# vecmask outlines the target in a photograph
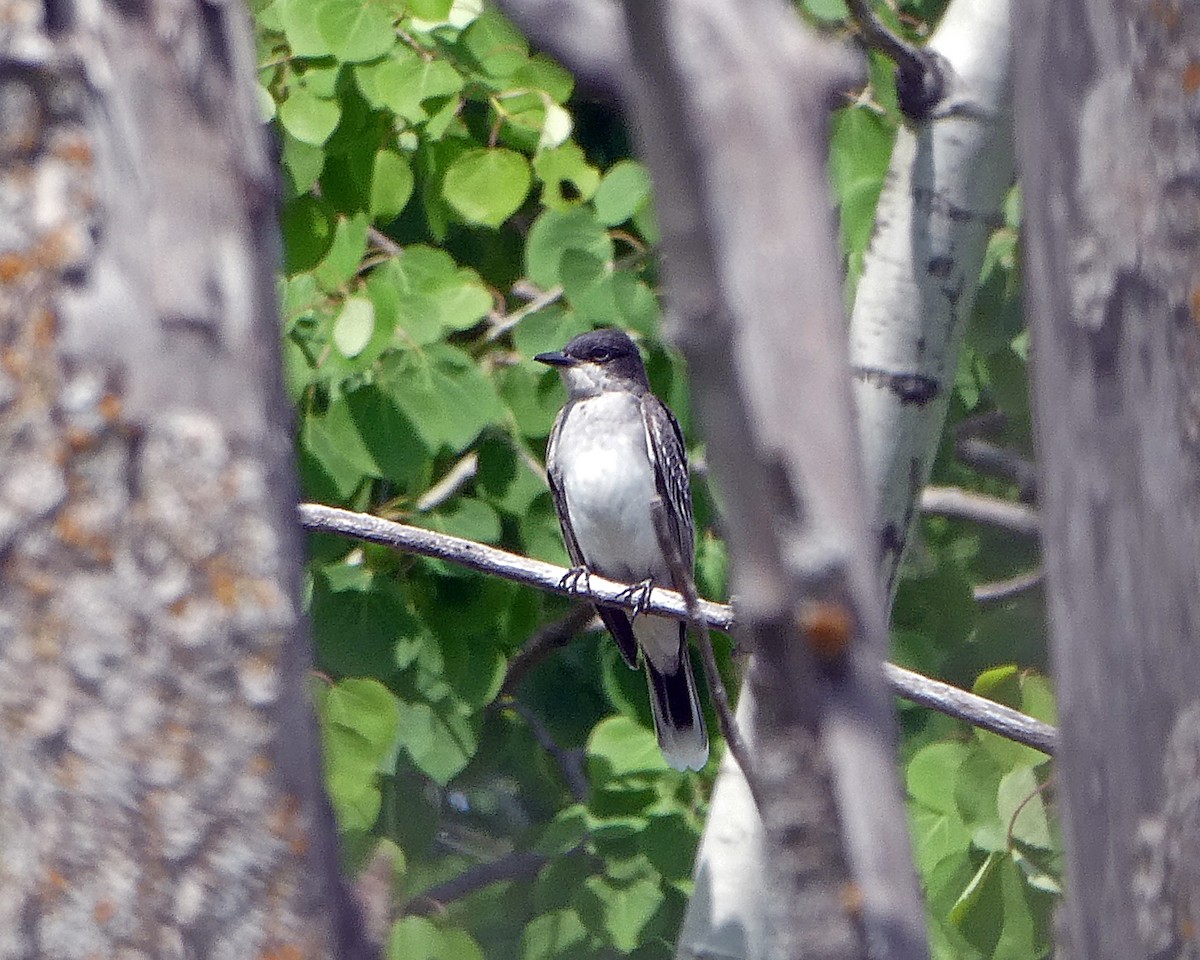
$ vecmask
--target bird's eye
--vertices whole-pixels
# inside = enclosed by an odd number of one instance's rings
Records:
[[[610,350],[602,348],[593,352],[591,359],[593,362],[602,363],[610,361],[612,358],[612,354]]]

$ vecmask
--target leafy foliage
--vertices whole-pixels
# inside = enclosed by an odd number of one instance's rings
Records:
[[[297,453],[307,498],[380,514],[563,563],[566,559],[542,473],[543,446],[563,396],[555,376],[530,360],[594,325],[620,325],[642,337],[651,378],[694,442],[682,369],[656,338],[660,320],[651,184],[614,112],[577,96],[570,73],[534,50],[500,13],[480,0],[255,0],[262,108],[280,140],[285,268],[280,282],[286,385],[297,411]],[[652,735],[643,680],[623,666],[608,640],[590,633],[536,663],[511,690],[506,673],[536,632],[569,612],[566,602],[446,565],[323,537],[312,538],[309,579],[328,783],[351,869],[383,850],[395,860],[399,902],[418,904],[441,883],[519,850],[548,858],[535,876],[489,883],[430,916],[401,915],[388,937],[388,956],[449,958],[668,957],[691,889],[691,868],[715,763],[697,777],[666,769]],[[1035,957],[1047,953],[1049,907],[1061,868],[1044,758],[910,707],[902,710],[916,855],[929,896],[937,957]],[[896,603],[897,656],[911,667],[969,685],[1042,716],[1053,710],[1045,680],[1042,611],[1036,595],[981,609],[970,586],[1036,564],[1031,548],[955,522],[929,521]],[[994,240],[953,403],[955,420],[997,410],[1007,414],[1006,445],[1029,450],[1016,252],[1016,202]],[[890,67],[872,58],[870,89],[834,118],[831,163],[852,295],[898,119]],[[698,578],[702,593],[719,599],[725,591],[725,549],[712,530],[712,497],[697,478]],[[947,441],[934,477],[1013,497],[1011,483],[977,475],[957,461]],[[804,13],[828,28],[846,16],[841,0],[807,0]],[[919,30],[938,13],[936,2],[904,5],[904,23]]]

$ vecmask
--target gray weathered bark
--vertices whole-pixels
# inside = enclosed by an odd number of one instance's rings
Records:
[[[761,928],[732,931],[738,948],[766,957],[920,957],[926,955],[924,922],[897,773],[894,717],[879,668],[887,643],[882,591],[878,587],[848,381],[838,262],[824,172],[828,105],[853,72],[846,54],[807,34],[787,6],[768,0],[732,4],[690,0],[649,4],[628,0],[624,6],[633,66],[630,98],[635,130],[654,178],[666,266],[673,336],[688,360],[695,406],[705,431],[709,461],[722,492],[740,640],[754,654],[738,715],[749,727],[755,786],[762,805],[764,867],[745,882],[761,892]],[[716,956],[727,947],[706,941],[681,943],[682,955]]]
[[[1196,956],[1196,924],[1200,916],[1200,659],[1196,647],[1200,585],[1200,214],[1200,71],[1200,8],[1197,4],[1022,0],[1016,4],[1018,160],[1025,190],[1027,301],[1033,332],[1033,381],[1042,472],[1043,531],[1062,741],[1060,767],[1068,878],[1062,955],[1099,960]]]
[[[339,874],[331,817],[322,787],[317,734],[306,691],[308,652],[298,598],[301,553],[294,518],[295,490],[277,356],[275,174],[254,105],[248,21],[239,4],[153,1],[134,3],[4,1],[0,13],[0,577],[0,957],[364,957],[370,955]]]

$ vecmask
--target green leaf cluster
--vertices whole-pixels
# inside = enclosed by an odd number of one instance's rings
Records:
[[[938,739],[913,752],[905,770],[916,861],[927,896],[933,956],[937,958],[1011,960],[1049,956],[1052,951],[1052,915],[1055,899],[1061,892],[1062,860],[1061,839],[1051,805],[1050,759],[1041,753],[978,729],[967,739]],[[974,691],[1051,723],[1055,720],[1053,698],[1045,678],[1008,666],[991,669],[978,678]]]

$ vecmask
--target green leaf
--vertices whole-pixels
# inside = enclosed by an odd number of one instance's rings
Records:
[[[365,213],[348,217],[342,214],[338,218],[332,243],[324,259],[313,272],[319,283],[327,290],[336,290],[356,275],[366,250],[369,219]]]
[[[279,12],[288,43],[294,56],[299,57],[324,57],[330,53],[329,46],[319,30],[313,12],[313,0],[281,0]]]
[[[830,157],[830,172],[841,211],[841,230],[844,249],[848,251],[864,251],[874,227],[874,213],[891,153],[894,131],[883,118],[865,107],[852,107],[835,113],[832,127]]]
[[[566,103],[574,89],[574,79],[570,72],[549,58],[541,54],[536,54],[508,77],[513,88],[525,87],[545,92],[555,103]]]
[[[923,874],[927,874],[939,863],[947,857],[965,858],[970,847],[971,835],[956,812],[936,811],[919,804],[912,804],[909,810],[910,829],[912,833],[916,864]]]
[[[528,45],[521,33],[501,14],[490,6],[464,31],[459,40],[459,45],[468,52],[487,74],[500,77],[507,76],[526,64],[528,57]]]
[[[529,365],[521,364],[512,366],[498,372],[500,394],[514,416],[518,430],[526,437],[537,438],[548,436],[558,412],[563,404],[563,398],[560,392],[552,387],[554,378],[546,377],[543,371],[532,369]]]
[[[406,917],[393,924],[388,941],[387,954],[388,960],[484,960],[483,952],[476,941],[466,932],[458,928],[440,927],[431,920],[423,917]]]
[[[944,813],[956,813],[952,791],[948,788],[953,782],[958,769],[966,758],[969,751],[965,745],[952,742],[938,742],[924,747],[913,756],[906,769],[906,784],[910,797],[931,810]]]
[[[406,5],[413,16],[428,21],[439,22],[445,20],[453,5],[453,0],[407,0]]]
[[[573,337],[590,329],[590,325],[584,322],[572,311],[559,304],[553,304],[527,317],[511,332],[515,348],[523,357],[531,359],[538,353],[561,349]],[[557,386],[560,377],[538,365],[533,368],[542,379],[542,388],[555,393],[559,407],[566,399]]]
[[[525,926],[521,939],[520,960],[560,960],[564,957],[576,957],[588,938],[587,931],[574,908],[563,908],[536,916]]]
[[[297,196],[308,191],[320,175],[325,163],[325,152],[321,147],[306,143],[297,139],[284,129],[282,159],[284,172],[286,176],[288,196]]]
[[[471,150],[457,158],[447,171],[443,183],[443,195],[446,201],[466,222],[498,227],[521,206],[529,190],[531,178],[528,162],[518,153],[502,148]]]
[[[1053,849],[1053,844],[1049,818],[1042,798],[1041,787],[1030,767],[1020,767],[1006,773],[1000,783],[997,795],[998,812],[1002,823],[1015,839],[1025,844],[1043,849]]]
[[[333,399],[323,416],[311,411],[302,419],[299,439],[302,449],[317,462],[336,488],[339,500],[346,503],[367,476],[375,475],[377,467],[373,458],[354,427],[350,408],[343,397]]]
[[[534,847],[535,851],[549,857],[562,855],[579,846],[587,836],[589,823],[586,808],[580,804],[574,804],[559,812],[542,832]]]
[[[436,782],[445,785],[466,766],[478,748],[477,734],[470,721],[453,702],[444,700],[431,705],[423,702],[407,703],[400,700],[400,742],[416,766]]]
[[[404,492],[413,492],[424,480],[429,467],[429,452],[409,418],[403,413],[388,394],[375,384],[369,384],[355,390],[346,397],[346,405],[352,420],[352,429],[357,435],[372,464],[372,475],[391,480]]]
[[[591,877],[585,883],[585,908],[592,905],[586,903],[586,899],[592,899],[602,919],[603,927],[600,932],[620,952],[629,953],[639,945],[643,931],[664,900],[664,896],[659,883],[654,879],[646,877],[627,885],[617,886],[600,877]]]
[[[326,142],[338,124],[341,114],[341,109],[337,101],[318,98],[303,87],[292,87],[288,96],[279,108],[280,121],[286,131],[298,140],[313,145],[320,145]]]
[[[378,382],[413,424],[427,447],[435,451],[445,447],[458,452],[467,447],[487,425],[503,422],[505,410],[492,384],[469,356],[446,344],[432,344],[420,351],[408,350],[384,359]]]
[[[843,21],[848,18],[849,12],[844,0],[804,0],[803,7],[817,21],[825,23],[834,23]]]
[[[618,226],[631,218],[650,200],[651,188],[649,173],[641,163],[626,160],[613,165],[605,174],[596,192],[593,202],[599,222],[611,226]]]
[[[426,101],[457,94],[463,87],[464,79],[447,61],[436,59],[427,60],[407,48],[397,48],[391,57],[380,64],[355,66],[356,81],[366,100],[375,108],[386,108],[414,124],[422,123],[431,116],[424,106]]]
[[[987,850],[1004,849],[1003,826],[1000,822],[996,800],[1000,782],[1004,772],[986,749],[976,745],[969,749],[968,755],[948,784],[954,807],[980,847]]]
[[[1027,681],[1015,665],[1004,665],[984,672],[977,678],[972,691],[979,695],[1019,710],[1023,708],[1023,687]],[[1042,752],[1012,741],[990,732],[976,728],[972,733],[992,755],[1003,769],[1007,770],[1022,766],[1034,766],[1048,762],[1050,758]],[[1043,684],[1036,695],[1042,703],[1049,690]]]
[[[334,685],[319,697],[326,782],[342,830],[368,830],[374,823],[381,807],[381,796],[377,776],[395,746],[398,719],[395,698],[381,683],[369,679],[349,679]]]
[[[482,501],[471,497],[459,497],[448,507],[430,513],[416,514],[409,519],[415,525],[450,535],[486,543],[494,543],[499,540],[501,532],[500,520],[494,508]]]
[[[394,744],[398,725],[398,717],[395,698],[380,681],[372,679],[348,679],[335,684],[328,692],[324,700],[324,717],[327,724],[338,725],[355,733],[363,742],[365,751],[379,764],[389,755]]]
[[[656,773],[668,769],[660,751],[654,733],[625,716],[613,716],[601,721],[594,729],[587,745],[588,768],[591,779],[596,785],[607,785],[626,777],[648,773]]]
[[[362,297],[353,297],[346,300],[334,321],[332,338],[335,346],[345,358],[354,358],[366,348],[375,330],[375,317],[374,306],[370,300]]]
[[[402,212],[413,193],[414,179],[411,167],[406,157],[392,150],[381,150],[376,153],[372,174],[369,207],[372,219],[376,221],[390,221]]]
[[[325,670],[336,675],[367,676],[386,679],[412,662],[425,644],[433,641],[427,629],[415,616],[400,586],[384,576],[375,576],[360,567],[335,564],[324,568],[314,576],[311,614],[319,664]]]
[[[650,817],[636,844],[657,871],[667,880],[683,880],[692,876],[699,839],[699,830],[680,812]]]
[[[385,54],[396,41],[391,18],[384,8],[371,0],[324,0],[316,9],[317,26],[329,49],[338,60],[348,62],[372,60]]]
[[[285,242],[285,271],[289,276],[310,269],[318,263],[330,248],[335,232],[333,213],[326,202],[304,194],[285,204],[282,219],[282,230]]]
[[[588,162],[581,148],[575,142],[566,142],[559,146],[540,151],[533,161],[533,167],[539,179],[543,182],[542,201],[547,207],[563,208],[575,205],[581,200],[586,201],[594,195],[601,181],[599,171]],[[570,198],[564,191],[564,184],[570,184]]]
[[[590,210],[584,207],[576,207],[565,210],[546,209],[538,218],[530,229],[525,251],[527,273],[531,280],[543,289],[548,289],[562,283],[563,258],[569,253],[586,254],[605,266],[611,266],[614,254],[612,240]]]

